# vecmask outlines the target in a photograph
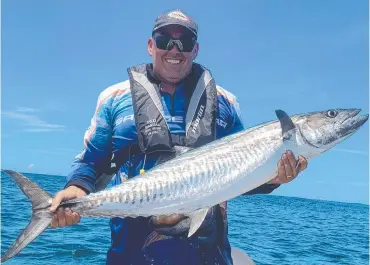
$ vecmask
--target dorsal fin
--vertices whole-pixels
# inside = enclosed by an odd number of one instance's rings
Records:
[[[282,110],[275,110],[275,112],[280,122],[282,130],[282,134],[283,138],[284,141],[290,139],[289,131],[294,130],[295,128],[295,126],[293,122],[287,113]]]

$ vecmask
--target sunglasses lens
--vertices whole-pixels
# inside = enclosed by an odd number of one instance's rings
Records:
[[[193,38],[188,37],[184,37],[179,40],[181,41],[183,48],[183,52],[191,52],[193,49],[195,44],[195,40],[194,42]]]
[[[191,52],[193,49],[195,44],[195,40],[194,39],[190,37],[184,36],[179,39],[172,42],[172,45],[168,46],[171,40],[171,37],[164,35],[158,35],[153,39],[155,39],[156,47],[162,50],[168,50],[172,49],[174,43],[175,44],[176,44],[179,50],[183,52]],[[176,43],[180,41],[180,44]]]
[[[167,50],[168,43],[170,42],[171,38],[167,36],[163,35],[157,35],[155,38],[155,40],[157,48],[164,50]]]

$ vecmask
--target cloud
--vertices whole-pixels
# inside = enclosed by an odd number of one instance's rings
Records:
[[[353,186],[360,187],[368,187],[368,183],[362,182],[350,182],[349,184]]]
[[[30,164],[28,167],[28,169],[32,169],[34,166],[34,164]]]
[[[70,152],[74,153],[78,153],[81,151],[77,151],[73,149],[69,148],[57,148],[56,150],[63,152],[70,153]]]
[[[17,107],[17,111],[3,111],[1,114],[10,119],[20,120],[21,121],[23,126],[27,126],[26,127],[23,131],[30,132],[46,132],[63,131],[66,127],[63,125],[49,123],[43,120],[34,114],[37,110],[31,108]]]
[[[348,153],[362,155],[368,156],[369,155],[368,151],[362,150],[349,149],[339,148],[334,148],[336,149],[332,149],[335,151]]]
[[[39,111],[36,109],[25,107],[21,107],[17,106],[16,111],[17,112],[32,113]]]
[[[28,150],[29,152],[40,153],[54,155],[76,155],[81,152],[72,149],[64,148],[57,148],[55,149],[48,150],[36,149],[30,149]]]
[[[48,132],[59,131],[53,128],[28,128],[30,129],[25,129],[22,131],[31,132]]]

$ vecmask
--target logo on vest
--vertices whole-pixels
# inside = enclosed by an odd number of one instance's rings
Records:
[[[204,112],[204,108],[206,108],[202,105],[201,105],[198,112],[195,120],[192,127],[192,132],[195,133],[196,133],[196,130],[200,122],[200,120]]]

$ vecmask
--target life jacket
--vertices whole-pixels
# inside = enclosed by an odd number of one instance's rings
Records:
[[[185,100],[185,135],[171,134],[165,118],[160,92],[160,81],[154,76],[152,64],[142,64],[128,68],[129,77],[136,127],[138,138],[138,142],[116,153],[112,162],[120,169],[121,163],[128,161],[128,177],[135,177],[136,165],[132,165],[131,160],[132,156],[143,154],[149,159],[159,164],[164,162],[176,156],[179,150],[177,147],[197,148],[216,139],[216,118],[218,105],[216,84],[209,70],[199,64],[193,63],[191,74],[184,80]],[[219,264],[232,264],[230,246],[227,237],[227,220],[224,205],[215,205],[215,230],[209,241],[209,235],[197,234],[199,246],[197,252],[201,261],[213,263],[212,259],[217,260]],[[159,242],[154,249],[154,254],[158,252],[158,244],[168,244],[172,245],[171,240],[176,240],[178,245],[178,239],[170,237],[164,240],[165,236],[153,231],[146,239],[145,250],[150,252],[150,238],[156,238]],[[189,247],[184,241],[183,250]],[[166,258],[167,254],[162,257],[157,258]]]
[[[199,64],[193,63],[191,74],[184,80],[185,100],[185,135],[171,134],[164,116],[164,112],[160,92],[160,82],[155,76],[153,72],[152,64],[143,64],[131,67],[128,69],[133,106],[138,139],[138,148],[130,154],[140,152],[157,160],[157,164],[161,163],[176,156],[176,146],[183,146],[193,148],[199,147],[216,139],[216,118],[218,105],[217,102],[217,91],[215,82],[209,70]],[[216,206],[217,210],[217,218],[218,242],[223,243],[225,225],[227,226],[223,217],[220,206]],[[227,255],[221,252],[223,259],[228,260]],[[205,246],[203,251],[207,252],[207,246]]]
[[[215,82],[211,74],[204,66],[193,63],[191,74],[184,80],[186,97],[185,135],[175,135],[170,133],[164,114],[159,87],[160,81],[154,76],[151,64],[146,64],[130,67],[128,70],[130,81],[135,119],[138,136],[138,144],[141,152],[145,154],[149,154],[161,152],[170,153],[174,153],[174,146],[199,147],[216,139],[217,92]]]
[[[185,129],[186,131],[185,135],[173,134],[170,131],[164,116],[164,112],[161,99],[160,90],[160,80],[155,77],[152,64],[142,64],[131,67],[127,69],[129,76],[131,94],[138,140],[137,144],[131,145],[117,152],[112,160],[116,167],[111,169],[112,173],[124,163],[139,153],[145,154],[148,160],[156,161],[155,165],[162,163],[176,156],[176,147],[180,146],[184,147],[195,148],[211,142],[216,139],[216,118],[218,105],[217,102],[217,91],[215,82],[209,70],[199,64],[193,63],[191,72],[188,77],[184,79],[185,101],[185,109],[186,113],[185,120],[186,125]],[[129,166],[128,178],[134,177],[134,168]]]

